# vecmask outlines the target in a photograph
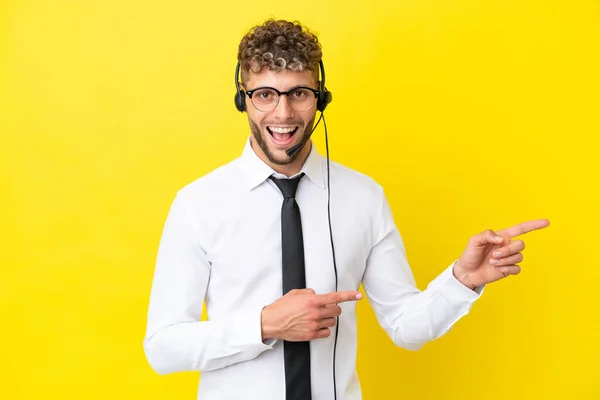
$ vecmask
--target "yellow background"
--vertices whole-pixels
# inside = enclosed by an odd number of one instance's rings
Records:
[[[318,33],[323,46],[328,85],[335,99],[326,112],[333,159],[372,176],[386,187],[418,284],[422,288],[460,254],[470,236],[488,228],[498,229],[532,218],[550,218],[550,228],[527,235],[523,274],[489,286],[472,311],[450,333],[415,353],[395,348],[375,320],[367,302],[360,303],[359,371],[366,399],[600,399],[600,336],[598,234],[600,50],[600,3],[595,0],[496,1],[454,0],[367,1],[354,5],[346,1],[254,2],[149,1],[131,0],[75,1],[5,0],[0,2],[0,269],[0,399],[195,399],[198,373],[158,376],[149,368],[142,351],[147,303],[158,239],[176,189],[239,155],[249,132],[245,116],[233,109],[233,79],[237,44],[247,29],[269,17],[298,19]],[[313,136],[324,153],[322,126]]]

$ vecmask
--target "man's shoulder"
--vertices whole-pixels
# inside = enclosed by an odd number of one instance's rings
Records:
[[[335,161],[330,161],[332,185],[338,185],[350,187],[365,192],[373,194],[381,194],[383,190],[382,185],[374,178],[365,173]]]
[[[213,194],[222,190],[226,189],[230,190],[236,179],[239,179],[239,167],[238,169],[239,157],[219,166],[208,172],[183,185],[178,191],[182,195],[186,197],[199,197],[197,196],[205,197],[206,194]]]

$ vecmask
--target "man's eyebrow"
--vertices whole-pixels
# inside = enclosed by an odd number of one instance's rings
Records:
[[[250,89],[245,86],[243,87],[247,90],[253,90],[265,88],[274,89],[281,91],[279,92],[284,92],[298,88],[310,88],[314,90],[318,90],[321,88],[317,87],[313,87],[313,85],[306,83],[302,84],[297,84],[293,86],[291,86],[286,90],[284,90],[278,89],[272,86],[265,85],[259,86],[255,86],[254,88]]]

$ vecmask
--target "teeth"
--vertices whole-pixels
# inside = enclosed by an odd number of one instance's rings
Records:
[[[281,133],[289,133],[293,132],[296,128],[297,127],[269,127],[269,128],[272,132]]]

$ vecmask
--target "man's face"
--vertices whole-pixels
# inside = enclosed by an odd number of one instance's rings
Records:
[[[282,95],[276,107],[269,111],[260,111],[253,105],[251,99],[246,96],[247,111],[252,133],[254,140],[262,152],[261,157],[270,163],[281,166],[290,164],[300,156],[307,156],[310,146],[305,146],[290,157],[286,154],[286,150],[301,142],[309,135],[314,123],[316,108],[316,100],[308,110],[298,111],[291,108],[286,95]],[[248,74],[248,79],[245,85],[247,90],[263,87],[271,87],[284,92],[290,89],[301,86],[318,89],[313,71],[296,72],[287,70],[276,72],[265,70],[258,74]]]

